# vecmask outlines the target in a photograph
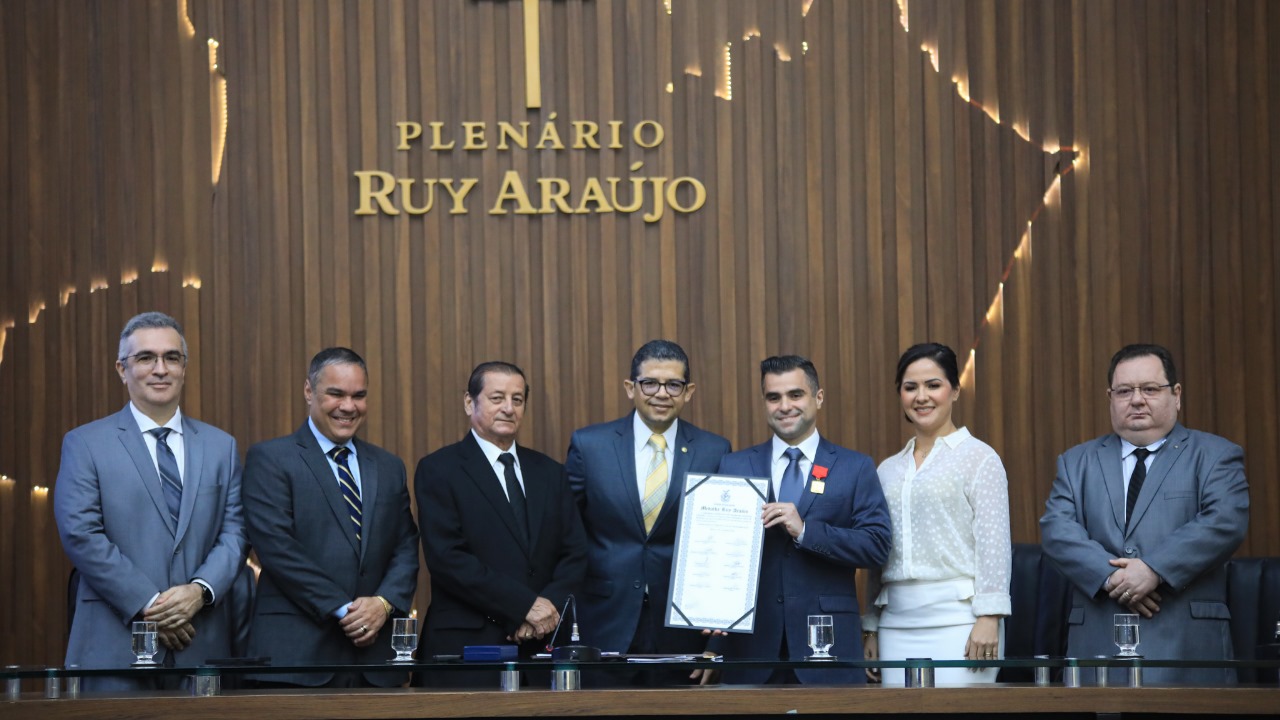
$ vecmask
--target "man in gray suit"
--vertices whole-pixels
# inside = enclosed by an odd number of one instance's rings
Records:
[[[65,663],[86,668],[125,668],[136,659],[131,650],[131,621],[156,620],[162,647],[156,660],[171,666],[196,666],[209,658],[230,656],[233,620],[226,600],[245,559],[246,545],[242,514],[240,465],[235,441],[228,434],[184,415],[178,408],[188,360],[187,346],[178,322],[163,313],[151,312],[132,317],[121,334],[116,369],[131,399],[122,411],[72,430],[65,436],[54,498],[55,517],[65,551],[81,575]],[[109,677],[85,677],[82,686],[90,691],[114,691],[176,686],[176,677],[148,681]]]
[[[406,616],[411,607],[418,574],[418,531],[411,512],[404,465],[398,457],[355,436],[367,412],[368,374],[364,359],[348,348],[328,348],[313,357],[303,391],[310,415],[294,434],[254,445],[247,455],[244,474],[246,520],[249,537],[262,566],[250,640],[251,654],[271,657],[274,665],[333,664],[383,664],[392,657],[390,618]],[[258,680],[263,684],[315,687],[393,687],[405,683],[408,673],[308,673],[262,675]]]
[[[636,410],[619,419],[581,429],[572,434],[566,465],[570,486],[580,508],[588,540],[587,577],[577,604],[583,641],[607,651],[630,653],[701,653],[706,643],[700,632],[667,628],[664,621],[683,478],[686,472],[714,473],[731,447],[726,439],[678,418],[697,387],[690,380],[688,357],[678,343],[656,339],[643,345],[633,356],[629,378],[622,385]],[[656,671],[625,678],[615,675],[603,677],[643,685],[662,681]]]
[[[1221,437],[1187,429],[1177,422],[1182,390],[1170,352],[1157,345],[1127,345],[1113,356],[1108,374],[1112,433],[1070,449],[1058,458],[1057,473],[1041,524],[1043,548],[1074,587],[1069,618],[1068,655],[1079,657],[1115,654],[1112,616],[1118,612],[1142,615],[1139,653],[1150,659],[1220,660],[1232,658],[1225,564],[1246,535],[1249,501],[1241,448]],[[1151,683],[1234,684],[1234,670],[1187,668],[1146,668],[1144,680]]]

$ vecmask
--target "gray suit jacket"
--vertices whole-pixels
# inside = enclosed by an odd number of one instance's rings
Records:
[[[355,443],[361,478],[363,540],[358,542],[334,473],[306,422],[294,434],[254,445],[247,454],[244,474],[246,519],[249,537],[262,565],[249,645],[253,656],[270,656],[274,665],[335,664],[381,664],[393,657],[389,619],[373,645],[357,649],[346,636],[331,613],[357,597],[383,596],[400,617],[410,610],[418,578],[418,531],[411,512],[404,465],[395,455],[357,438]],[[328,683],[334,673],[264,674],[262,680],[312,686]],[[371,686],[397,686],[407,681],[407,673],[367,673],[364,677]]]
[[[1162,578],[1160,612],[1150,619],[1141,619],[1139,653],[1150,659],[1230,659],[1233,655],[1227,606],[1225,563],[1246,536],[1249,503],[1242,448],[1218,436],[1187,429],[1179,424],[1173,428],[1165,445],[1155,454],[1126,532],[1125,497],[1120,438],[1113,433],[1072,448],[1058,458],[1056,478],[1041,521],[1043,549],[1074,587],[1069,618],[1068,655],[1079,657],[1115,654],[1112,614],[1128,612],[1101,589],[1114,568],[1107,563],[1112,558],[1140,558]],[[1157,683],[1233,683],[1235,671],[1147,668],[1144,680]]]
[[[54,512],[64,549],[81,576],[65,663],[88,668],[127,667],[135,658],[131,651],[131,624],[155,594],[198,577],[213,586],[216,604],[199,612],[192,621],[197,633],[191,645],[173,656],[177,666],[196,666],[209,658],[231,656],[230,589],[245,560],[246,544],[242,513],[240,463],[234,439],[218,429],[183,415],[185,455],[184,486],[179,522],[174,526],[163,495],[160,477],[130,408],[72,430],[64,438],[61,463],[54,491]],[[85,682],[92,690],[125,690],[140,687],[136,682],[113,678],[85,678]],[[159,660],[170,652],[161,646]]]

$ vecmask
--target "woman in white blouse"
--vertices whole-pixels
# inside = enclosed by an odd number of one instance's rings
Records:
[[[887,563],[880,572],[870,572],[867,596],[875,600],[863,618],[865,656],[868,660],[922,658],[941,660],[1001,658],[1003,643],[1003,617],[1010,613],[1011,547],[1007,477],[995,450],[953,423],[952,411],[960,391],[956,354],[946,345],[927,343],[908,348],[899,361],[895,380],[902,408],[916,434],[901,451],[879,465],[879,474],[893,523],[893,543]],[[934,681],[939,685],[994,682],[998,669],[937,668]],[[883,683],[903,686],[903,669],[883,668]]]

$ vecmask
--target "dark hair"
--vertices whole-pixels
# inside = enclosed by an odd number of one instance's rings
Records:
[[[179,335],[183,354],[189,355],[184,333],[179,323],[169,315],[160,312],[152,311],[136,315],[127,322],[120,335],[117,360],[124,361],[127,353],[129,337],[137,331],[144,329],[172,329]]]
[[[900,390],[905,373],[908,367],[917,361],[923,359],[931,360],[942,369],[947,380],[952,387],[958,387],[960,383],[956,353],[949,347],[939,343],[921,343],[912,346],[905,351],[898,361],[895,379],[895,388]]]
[[[1171,353],[1163,346],[1152,344],[1130,344],[1120,349],[1111,359],[1107,377],[1107,385],[1111,385],[1116,367],[1122,362],[1136,358],[1148,356],[1155,356],[1161,361],[1166,376],[1166,380],[1171,386],[1178,383],[1176,368]]]
[[[688,358],[684,350],[677,343],[664,339],[655,339],[644,344],[637,350],[631,361],[630,379],[638,381],[641,364],[648,361],[679,361],[684,367],[683,380],[688,383],[690,375]]]
[[[319,351],[311,360],[308,372],[308,381],[313,390],[317,388],[320,374],[325,367],[342,364],[356,364],[368,375],[367,365],[362,357],[353,350],[343,347],[331,347]]]
[[[485,374],[493,372],[511,375],[518,375],[525,381],[525,396],[529,394],[530,388],[527,378],[522,370],[515,364],[503,361],[485,361],[476,366],[470,375],[467,386],[467,394],[472,398],[477,398],[483,392]]]
[[[806,358],[796,355],[770,356],[760,363],[762,388],[765,375],[778,375],[800,369],[804,371],[812,391],[816,394],[820,387],[818,374],[813,363]]]

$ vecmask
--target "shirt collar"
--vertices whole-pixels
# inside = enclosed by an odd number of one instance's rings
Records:
[[[506,452],[510,452],[515,459],[514,466],[519,467],[520,466],[516,443],[513,443],[509,450],[503,450],[491,442],[481,437],[472,428],[471,432],[473,437],[479,445],[486,458],[491,466],[497,465],[499,456]]]
[[[339,445],[333,442],[329,438],[319,431],[312,418],[308,417],[308,425],[313,435],[317,441],[323,453],[327,456],[333,448]],[[342,445],[354,456],[357,456],[354,440]]]
[[[957,447],[966,440],[970,438],[971,434],[966,427],[961,427],[952,433],[940,439],[949,447],[953,449]]]
[[[638,412],[633,412],[633,430],[636,453],[641,452],[648,444],[653,432],[645,423]],[[666,441],[666,446],[669,450],[675,446],[679,422],[677,418],[662,434]]]
[[[817,449],[820,443],[820,433],[816,430],[812,434],[797,446],[801,451],[805,459],[811,462],[815,461]],[[775,462],[785,457],[784,452],[792,446],[781,439],[775,434],[772,439],[772,448],[771,461]]]
[[[952,433],[939,438],[948,448],[953,449],[957,447],[972,436],[966,427],[961,427]],[[905,457],[912,455],[916,444],[916,439],[913,435],[908,441],[898,456]]]
[[[143,413],[131,402],[128,406],[141,431],[145,433],[158,427],[162,427],[149,417]],[[182,414],[179,407],[170,419],[163,427],[169,428],[175,433],[179,435],[183,435],[182,422]]]
[[[1139,447],[1122,438],[1121,439],[1121,454],[1122,460],[1130,456]],[[1168,434],[1166,436],[1144,447],[1153,453],[1160,449],[1168,439]]]

